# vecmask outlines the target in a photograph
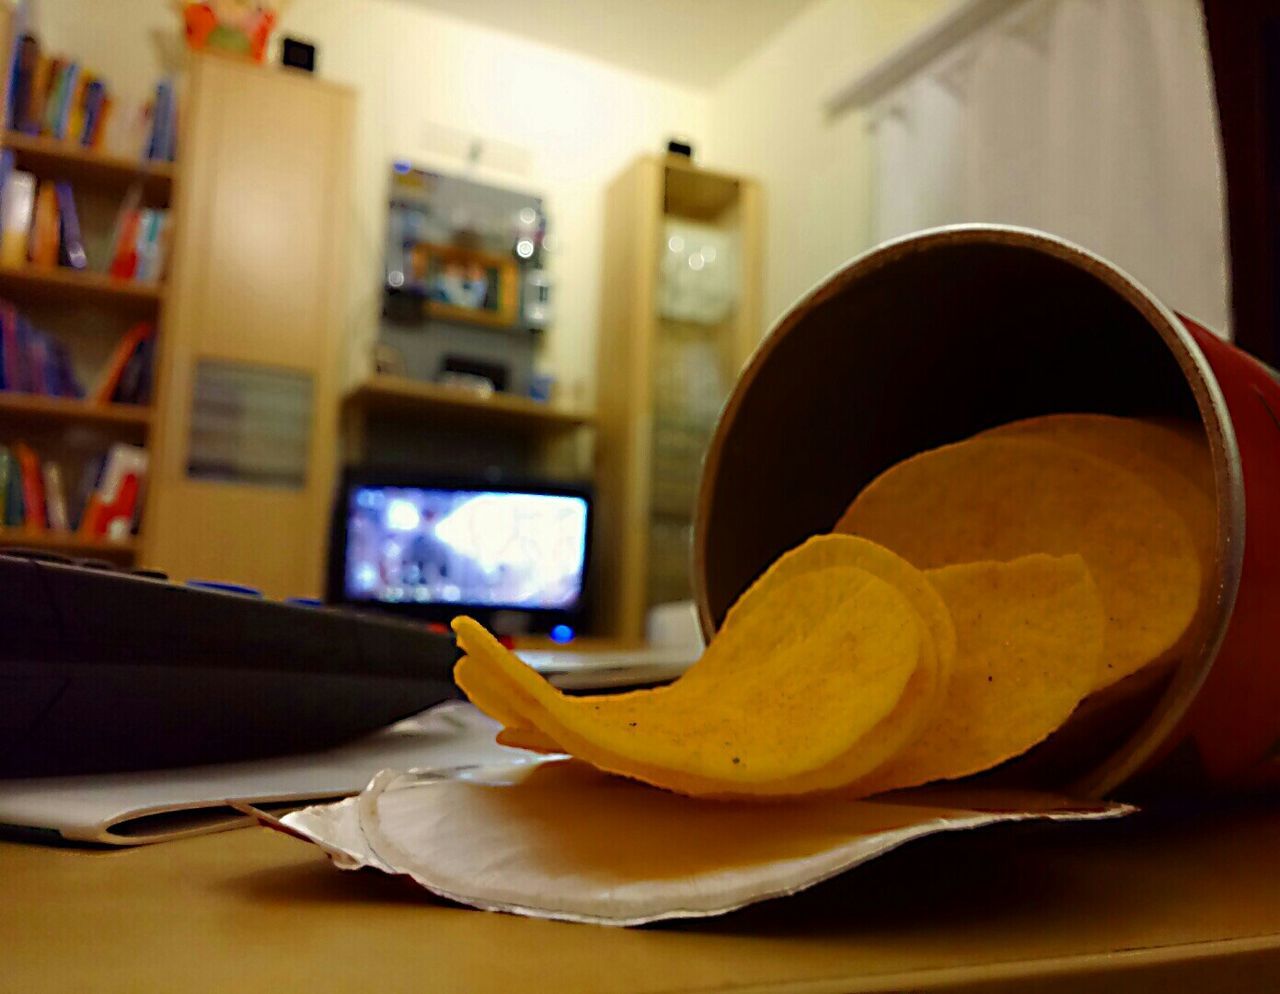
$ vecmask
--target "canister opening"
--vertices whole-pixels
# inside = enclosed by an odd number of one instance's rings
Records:
[[[803,299],[778,323],[747,366],[721,417],[706,460],[695,524],[694,588],[704,632],[712,634],[738,595],[779,555],[815,534],[827,532],[861,488],[882,471],[906,457],[1016,419],[1062,411],[1176,417],[1207,427],[1216,462],[1221,469],[1223,420],[1215,390],[1207,386],[1204,359],[1163,307],[1112,267],[1067,243],[1018,229],[976,226],[933,231],[888,245],[852,262]],[[1199,677],[1176,680],[1193,694]],[[1224,483],[1220,468],[1217,494],[1222,505]],[[1210,659],[1189,661],[1203,671]]]

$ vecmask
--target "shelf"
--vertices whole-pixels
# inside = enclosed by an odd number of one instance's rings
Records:
[[[137,539],[115,542],[89,538],[72,533],[52,532],[29,532],[19,528],[0,528],[0,548],[23,548],[62,553],[73,556],[111,558],[133,557],[137,551]]]
[[[147,406],[128,404],[99,404],[81,400],[37,395],[5,391],[0,391],[0,418],[11,416],[33,421],[42,420],[129,426],[144,428],[150,425],[152,417],[151,409]]]
[[[347,405],[372,413],[399,411],[430,415],[443,419],[505,429],[526,434],[554,433],[592,425],[595,421],[590,415],[566,410],[527,398],[500,392],[486,396],[460,389],[393,376],[381,375],[371,378],[347,395]]]
[[[163,296],[161,284],[119,279],[104,274],[59,267],[26,267],[0,267],[0,294],[22,298],[18,302],[33,300],[101,305],[151,313],[157,310]]]
[[[47,137],[30,136],[17,131],[6,131],[1,142],[14,151],[15,167],[42,176],[90,185],[125,187],[136,181],[142,181],[146,197],[152,202],[168,200],[175,170],[172,163],[125,159]]]
[[[703,221],[714,221],[737,203],[742,182],[736,177],[700,168],[679,157],[668,157],[664,163],[664,207],[665,213]]]

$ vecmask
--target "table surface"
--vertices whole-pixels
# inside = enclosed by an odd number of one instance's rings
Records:
[[[405,881],[372,872],[340,872],[308,844],[258,827],[126,851],[77,850],[0,842],[0,991],[220,992],[240,990],[537,992],[850,991],[1077,992],[1274,991],[1280,989],[1280,802],[1273,801],[1214,814],[1145,815],[1109,824],[1008,826],[920,841],[801,895],[719,918],[627,930],[533,920],[446,906]]]

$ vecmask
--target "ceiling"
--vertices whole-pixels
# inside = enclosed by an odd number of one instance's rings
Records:
[[[813,0],[412,0],[419,5],[475,23],[591,57],[673,83],[700,88],[713,85],[810,4]]]

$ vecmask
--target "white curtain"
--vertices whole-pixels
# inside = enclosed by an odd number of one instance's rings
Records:
[[[1228,335],[1228,295],[1224,189],[1207,45],[1199,0],[1024,0],[1003,17],[973,35],[871,106],[868,121],[875,152],[875,224],[880,240],[938,224],[981,221],[1021,224],[1056,233],[1099,253],[1130,273],[1169,305]]]

